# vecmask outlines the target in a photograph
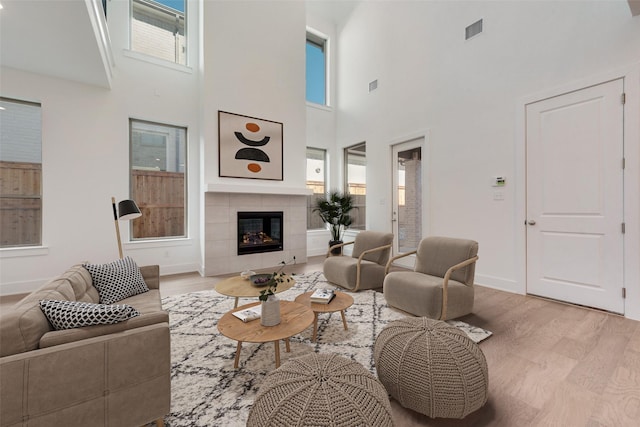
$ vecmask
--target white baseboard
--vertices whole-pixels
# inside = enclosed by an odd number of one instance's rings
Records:
[[[476,272],[475,279],[475,284],[478,285],[498,290],[519,294],[523,295],[527,292],[516,280],[508,279],[487,275],[477,274]]]
[[[195,263],[190,264],[186,264],[166,265],[160,264],[160,276],[169,275],[186,273],[197,272],[202,275],[202,269],[200,265]]]
[[[328,247],[323,250],[323,249],[318,249],[320,248],[316,249],[307,251],[308,257],[317,256],[322,256],[326,255]]]

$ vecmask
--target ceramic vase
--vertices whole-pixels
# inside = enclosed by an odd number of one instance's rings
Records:
[[[261,306],[261,325],[266,326],[274,326],[279,324],[281,320],[280,315],[280,301],[276,295],[269,295],[267,301],[262,301]]]

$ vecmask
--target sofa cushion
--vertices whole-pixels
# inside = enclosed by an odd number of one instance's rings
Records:
[[[96,325],[63,330],[52,330],[44,334],[41,338],[39,344],[39,348],[44,348],[85,339],[114,333],[137,328],[158,323],[169,323],[169,314],[162,309],[161,297],[159,289],[150,289],[150,291],[143,294],[139,294],[125,299],[119,302],[120,305],[125,304],[132,306],[140,313],[140,316],[133,317],[119,323],[107,325]]]
[[[60,330],[86,326],[110,324],[118,323],[133,317],[139,316],[140,312],[128,305],[110,305],[71,301],[47,300],[40,300],[40,306],[46,317],[56,330]]]
[[[58,279],[64,279],[68,281],[72,289],[74,296],[65,299],[70,300],[97,303],[99,302],[99,295],[97,289],[93,286],[91,274],[80,264],[78,264],[71,267],[58,277]]]
[[[105,304],[112,304],[128,297],[150,291],[137,265],[133,259],[128,256],[123,259],[118,260],[105,264],[84,264],[84,266],[90,273],[92,278],[93,284],[98,291],[100,298],[100,303]]]
[[[44,334],[40,340],[39,345],[40,348],[45,348],[63,344],[76,342],[82,340],[121,332],[159,323],[168,323],[169,314],[165,311],[161,311],[153,313],[143,314],[118,323],[107,325],[95,325],[69,329],[61,330],[52,330]]]
[[[0,357],[37,349],[39,341],[43,335],[52,330],[52,327],[39,306],[40,299],[73,300],[75,295],[68,279],[57,278],[47,283],[37,290],[27,296],[6,312],[3,312],[0,330]]]
[[[155,313],[163,310],[160,292],[160,289],[150,289],[148,292],[129,297],[118,302],[118,304],[126,304],[134,307],[142,314]]]

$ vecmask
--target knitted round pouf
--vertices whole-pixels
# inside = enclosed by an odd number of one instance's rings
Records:
[[[259,390],[248,417],[247,426],[392,426],[391,408],[387,392],[379,381],[366,369],[358,363],[334,354],[318,354],[314,353],[296,359],[292,359],[267,375]]]
[[[390,323],[382,330],[376,339],[374,350],[374,358],[378,377],[392,397],[396,399],[403,407],[411,409],[431,417],[462,418],[483,406],[488,399],[488,370],[485,357],[478,345],[459,329],[444,322],[423,317],[408,317]]]

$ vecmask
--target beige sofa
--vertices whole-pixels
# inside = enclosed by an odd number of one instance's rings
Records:
[[[30,294],[10,309],[3,311],[0,316],[0,426],[119,426],[142,426],[155,420],[161,426],[164,415],[170,412],[170,343],[168,313],[162,310],[159,288],[159,266],[139,267],[149,291],[125,299],[117,303],[132,305],[141,315],[119,323],[108,325],[97,325],[65,330],[54,330],[40,308],[39,301],[43,299],[80,301],[98,303],[99,297],[89,272],[78,264]]]

